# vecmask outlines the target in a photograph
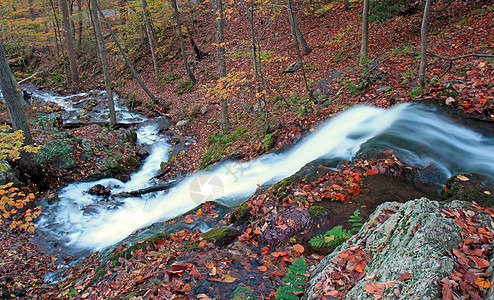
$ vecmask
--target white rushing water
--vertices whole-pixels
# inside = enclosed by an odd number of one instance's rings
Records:
[[[209,170],[192,174],[170,190],[152,193],[139,197],[122,199],[123,204],[109,208],[107,204],[96,204],[100,198],[87,194],[88,190],[97,183],[111,187],[113,193],[138,189],[150,185],[150,180],[159,170],[159,162],[167,160],[168,146],[156,136],[156,128],[144,127],[139,130],[139,140],[154,144],[152,153],[139,172],[133,175],[129,182],[123,183],[115,179],[104,179],[96,182],[76,183],[69,185],[60,192],[60,202],[48,209],[49,217],[42,217],[38,223],[39,227],[51,227],[66,238],[67,244],[79,248],[95,250],[104,249],[122,240],[136,230],[160,221],[171,219],[188,211],[205,201],[217,201],[233,207],[253,194],[259,185],[272,184],[295,173],[308,163],[319,158],[339,158],[349,160],[364,149],[394,149],[399,157],[409,164],[422,167],[434,166],[445,179],[456,172],[475,172],[494,177],[494,140],[454,122],[430,108],[418,105],[402,104],[386,110],[378,108],[362,106],[350,109],[333,118],[285,153],[265,155],[252,161],[243,163],[226,162]],[[92,206],[93,213],[84,213],[83,208]]]

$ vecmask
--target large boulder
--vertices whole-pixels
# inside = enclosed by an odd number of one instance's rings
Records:
[[[356,235],[338,247],[329,255],[324,258],[312,273],[305,295],[305,299],[382,299],[443,299],[443,288],[438,281],[451,282],[445,279],[452,274],[457,266],[453,254],[462,242],[462,229],[459,224],[463,224],[451,215],[464,213],[475,216],[477,227],[490,226],[492,219],[485,211],[476,209],[466,202],[454,201],[449,203],[434,201],[424,198],[403,203],[389,202],[380,205]],[[331,288],[343,284],[339,291]]]

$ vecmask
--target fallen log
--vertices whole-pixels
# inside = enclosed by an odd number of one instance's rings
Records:
[[[133,191],[127,192],[123,192],[115,194],[112,195],[112,198],[117,198],[119,197],[124,198],[141,196],[141,195],[153,192],[161,191],[166,190],[171,186],[177,182],[168,182],[163,184],[162,184],[145,188]]]
[[[98,121],[94,122],[90,121],[91,122],[77,122],[63,123],[62,128],[66,129],[70,129],[79,128],[96,124],[96,125],[105,126],[110,126],[110,125],[115,128],[127,128],[132,127],[139,124],[140,123],[121,123],[111,124],[110,122],[102,121]]]

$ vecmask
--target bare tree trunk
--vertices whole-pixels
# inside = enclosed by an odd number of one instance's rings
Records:
[[[227,72],[226,69],[225,48],[224,29],[224,21],[223,5],[222,0],[213,0],[215,14],[213,15],[216,17],[215,22],[215,26],[217,49],[217,58],[219,77],[221,78],[226,77]],[[231,124],[229,119],[228,108],[228,103],[226,98],[221,98],[221,111],[220,115],[221,119],[221,127],[223,132],[227,132],[231,128]]]
[[[78,85],[80,82],[78,73],[78,69],[76,60],[74,47],[73,40],[73,36],[71,32],[70,26],[69,13],[68,9],[67,0],[61,0],[61,7],[63,18],[64,34],[66,42],[67,51],[69,59],[69,63],[71,72],[71,80]]]
[[[313,51],[312,50],[308,45],[303,37],[302,33],[301,32],[300,27],[294,14],[292,9],[293,24],[298,41],[301,46],[303,50],[304,55],[307,55],[311,53]]]
[[[296,22],[293,13],[293,1],[291,0],[287,0],[288,15],[289,17],[290,24],[292,24],[291,28],[294,46],[300,63],[301,63],[302,67],[301,67],[303,75],[305,85],[307,93],[310,96],[308,83],[305,71],[303,59],[299,48],[299,41],[297,37]]]
[[[364,0],[364,4],[362,20],[362,31],[361,42],[360,59],[360,63],[363,64],[363,62],[367,59],[368,55],[368,27],[369,5],[369,0]]]
[[[23,108],[22,104],[24,101],[20,92],[17,87],[17,83],[11,71],[6,57],[2,40],[0,38],[0,87],[12,124],[12,126],[15,131],[22,130],[24,138],[24,144],[29,145],[33,144],[33,140]],[[38,184],[43,184],[40,166],[36,162],[32,154],[23,151],[21,154],[20,166],[23,172],[28,173],[33,181]]]
[[[123,58],[134,77],[137,81],[141,87],[151,99],[152,103],[157,103],[158,101],[156,98],[149,90],[145,85],[128,59],[127,56],[121,46],[112,29],[110,24],[104,15],[102,11],[97,2],[95,2],[96,7],[104,21],[107,26],[108,29]]]
[[[35,11],[33,7],[33,0],[28,0],[29,12],[31,20],[34,21],[36,17],[35,15]]]
[[[157,80],[159,80],[160,75],[159,70],[158,63],[156,58],[155,49],[155,44],[153,41],[157,38],[153,37],[153,29],[152,31],[149,15],[147,9],[147,4],[146,0],[141,0],[144,19],[146,30],[147,35],[151,53],[154,67]]]
[[[419,77],[420,85],[422,89],[425,89],[426,85],[426,77],[425,77],[427,61],[427,32],[428,18],[430,13],[431,5],[431,0],[427,0],[425,5],[422,23],[421,30],[421,59],[419,73]]]
[[[78,14],[78,47],[80,50],[82,43],[83,23],[82,8],[82,0],[77,0]]]
[[[108,105],[109,109],[110,121],[111,124],[116,124],[116,117],[115,108],[112,89],[111,86],[111,80],[107,58],[104,40],[101,31],[98,14],[98,7],[97,0],[91,0],[91,12],[93,20],[99,52],[99,55],[101,62],[104,75],[105,86],[107,93]]]
[[[182,32],[180,18],[177,2],[176,0],[172,0],[172,5],[174,9],[174,15],[177,26],[180,43],[181,51],[184,63],[184,66],[189,76],[192,83],[192,84],[196,84],[196,79],[192,71],[188,62],[187,55],[185,49]]]
[[[256,88],[256,95],[258,95],[258,106],[260,111],[264,111],[265,102],[263,104],[262,90],[265,88],[261,86],[259,82],[260,78],[260,57],[258,61],[258,51],[255,33],[254,18],[255,0],[251,0],[250,3],[249,15],[250,23],[251,37],[252,59],[254,74],[254,80]]]

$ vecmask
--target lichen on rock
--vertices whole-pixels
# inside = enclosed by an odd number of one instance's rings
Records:
[[[346,242],[341,245],[332,253],[324,258],[312,273],[305,295],[305,299],[320,299],[324,297],[328,271],[338,269],[338,259],[346,250],[361,246],[364,252],[370,254],[370,261],[366,264],[363,275],[351,286],[344,286],[348,290],[343,299],[375,299],[375,295],[368,292],[368,285],[374,283],[390,283],[383,293],[382,299],[442,299],[441,288],[437,280],[451,274],[454,268],[454,261],[447,253],[458,246],[462,240],[460,226],[451,218],[446,217],[443,213],[443,209],[454,209],[458,208],[473,209],[468,203],[456,201],[449,203],[433,201],[426,198],[422,198],[404,203],[388,202],[379,206],[359,232]],[[483,212],[478,211],[478,219],[481,224],[490,224],[491,218]],[[402,274],[410,273],[411,277],[403,280]]]

